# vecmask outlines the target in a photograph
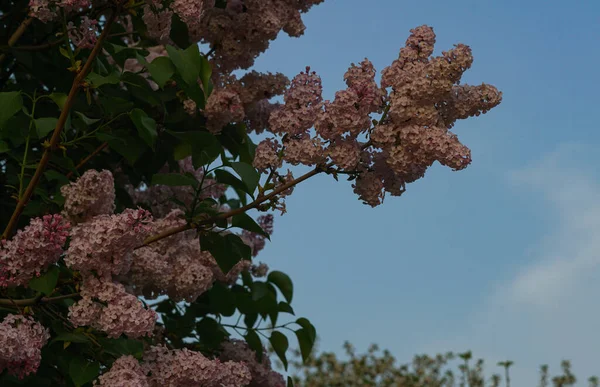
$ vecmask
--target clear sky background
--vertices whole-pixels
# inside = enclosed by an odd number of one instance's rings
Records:
[[[282,35],[255,64],[258,71],[279,71],[291,77],[309,65],[323,77],[324,97],[331,100],[337,90],[344,89],[343,75],[350,64],[368,57],[379,72],[396,58],[411,29],[424,23],[433,27],[437,35],[435,56],[459,42],[471,46],[475,60],[463,78],[465,84],[490,83],[504,92],[502,104],[485,115],[458,122],[453,130],[472,151],[473,165],[457,173],[436,163],[420,181],[409,185],[403,197],[387,197],[383,206],[373,209],[360,203],[349,183],[320,175],[300,185],[287,202],[288,214],[276,217],[274,236],[258,258],[291,275],[295,285],[294,307],[298,315],[309,317],[320,335],[320,349],[343,354],[343,340],[349,340],[363,353],[372,342],[390,350],[403,363],[411,361],[413,354],[471,350],[488,361],[487,371],[502,371],[494,364],[505,359],[514,360],[513,385],[535,387],[539,364],[546,363],[558,374],[561,358],[571,359],[581,387],[592,373],[600,374],[600,301],[600,154],[598,91],[600,86],[600,1],[560,1],[524,0],[469,1],[328,0],[305,15],[306,34],[298,40]]]

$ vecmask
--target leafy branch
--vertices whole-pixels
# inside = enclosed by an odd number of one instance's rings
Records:
[[[90,54],[83,68],[79,71],[74,80],[72,86],[65,102],[50,141],[45,148],[43,155],[33,176],[23,195],[20,199],[2,235],[2,239],[6,239],[11,236],[24,209],[32,195],[50,159],[51,153],[57,148],[60,138],[62,132],[75,99],[86,77],[91,70],[96,58],[100,52],[103,43],[109,34],[110,28],[119,15],[121,8],[120,3],[117,9],[113,9],[111,16],[108,19],[102,32]]]

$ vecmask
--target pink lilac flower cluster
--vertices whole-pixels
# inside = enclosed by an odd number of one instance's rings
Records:
[[[57,19],[61,11],[61,10],[68,13],[88,8],[91,4],[91,0],[29,0],[29,15],[45,23]]]
[[[186,349],[169,350],[166,346],[152,346],[143,355],[143,368],[147,373],[150,386],[192,386],[215,387],[237,387],[248,386],[251,381],[251,375],[246,365],[242,362],[211,360],[200,353]]]
[[[277,140],[270,138],[262,141],[256,149],[255,167],[264,173],[280,167],[278,154],[283,153],[283,160],[294,165],[328,165],[355,176],[354,190],[363,201],[373,207],[381,204],[386,192],[396,197],[405,191],[405,185],[423,177],[427,169],[436,161],[455,170],[463,169],[471,163],[470,150],[460,142],[455,134],[449,132],[456,120],[483,114],[500,103],[502,95],[495,87],[484,84],[479,86],[461,85],[460,78],[472,63],[471,49],[461,44],[437,57],[431,57],[436,37],[431,27],[422,26],[412,30],[405,47],[401,49],[399,58],[383,71],[380,87],[375,81],[375,70],[372,64],[366,59],[358,65],[352,64],[344,76],[347,88],[336,93],[333,101],[322,101],[321,79],[308,69],[295,77],[284,94],[285,103],[270,113],[268,130],[282,138],[283,150],[278,149]],[[379,122],[372,120],[371,114],[384,114]],[[309,129],[315,127],[314,135]]]
[[[275,209],[280,211],[281,215],[285,214],[287,211],[286,209],[285,198],[293,193],[294,189],[294,186],[291,186],[278,194],[275,199],[273,204],[269,208]],[[274,174],[275,178],[274,185],[274,189],[279,189],[283,186],[293,181],[294,179],[293,173],[288,169],[286,174],[284,175],[276,171]]]
[[[189,115],[193,117],[197,114],[197,107],[196,102],[189,98],[183,101],[183,103],[184,111]]]
[[[166,43],[170,42],[169,36],[171,31],[173,11],[167,8],[164,8],[160,2],[156,1],[148,1],[147,4],[142,7],[143,13],[142,19],[146,26],[148,35],[150,38],[154,39],[160,43]]]
[[[178,15],[181,20],[187,25],[189,35],[195,39],[199,36],[202,26],[202,19],[205,9],[210,7],[214,7],[215,0],[173,0],[170,6],[174,13]]]
[[[97,380],[94,381],[94,386],[107,387],[150,387],[150,385],[146,374],[137,359],[130,355],[124,355],[115,360],[110,369],[110,370],[99,376]]]
[[[326,154],[324,151],[324,145],[321,139],[316,137],[312,137],[308,132],[303,132],[292,137],[288,137],[283,141],[284,147],[284,152],[283,159],[290,164],[295,165],[303,164],[311,166],[314,165],[320,165],[324,163]]]
[[[204,113],[208,121],[207,126],[213,133],[218,133],[225,124],[236,122],[244,122],[248,125],[248,129],[259,133],[268,127],[268,116],[277,104],[271,104],[268,99],[282,94],[289,82],[288,78],[280,73],[262,73],[251,71],[239,78],[233,75],[227,74],[213,73],[213,78],[216,88],[209,97]]]
[[[283,376],[272,369],[271,363],[268,354],[264,350],[261,362],[257,362],[257,357],[255,351],[250,348],[245,341],[234,339],[222,342],[221,351],[219,358],[224,361],[242,362],[248,367],[252,380],[248,387],[285,387],[286,385]]]
[[[123,285],[109,280],[101,280],[90,275],[85,278],[80,293],[83,298],[69,307],[69,320],[75,326],[90,326],[106,333],[110,337],[116,338],[124,334],[132,338],[151,335],[155,326],[157,315],[154,310],[145,308],[142,302],[134,295],[127,293]]]
[[[167,41],[170,34],[172,15],[176,14],[187,26],[188,32],[192,41],[208,44],[213,47],[218,47],[214,54],[212,61],[220,73],[229,73],[237,69],[246,69],[252,66],[256,57],[267,49],[271,41],[275,39],[281,30],[294,37],[301,36],[305,28],[301,18],[301,13],[305,13],[314,5],[320,4],[324,0],[229,0],[225,8],[215,7],[215,0],[173,0],[168,7],[156,0],[152,0],[143,9],[143,17],[149,36],[162,42]]]
[[[245,110],[245,121],[248,131],[258,134],[270,129],[269,121],[271,113],[280,108],[281,104],[279,103],[271,103],[268,99],[263,99],[249,106]]]
[[[382,86],[392,88],[389,100],[389,116],[382,124],[375,127],[371,135],[374,147],[366,150],[372,157],[364,157],[359,168],[362,172],[355,184],[355,190],[371,207],[380,204],[383,194],[377,195],[382,189],[394,195],[402,194],[404,185],[423,177],[427,168],[436,161],[455,170],[465,169],[471,162],[470,150],[459,141],[456,135],[448,131],[456,120],[485,113],[501,102],[502,93],[491,85],[472,86],[459,84],[461,76],[470,66],[473,59],[469,47],[461,44],[439,57],[430,58],[435,42],[435,35],[431,27],[422,26],[412,30],[398,59],[382,72]]]
[[[141,244],[151,231],[149,224],[153,218],[148,211],[141,209],[127,209],[120,214],[112,215],[99,215],[84,223],[79,224],[73,228],[69,247],[66,254],[65,263],[71,268],[87,274],[92,272],[101,277],[109,279],[114,275],[124,274],[129,271],[132,259],[132,251]]]
[[[225,125],[229,123],[241,122],[244,118],[244,112],[239,95],[235,92],[224,89],[219,90],[214,90],[209,97],[205,105],[204,113],[207,119],[207,129],[214,134],[218,134]]]
[[[285,104],[271,114],[269,120],[271,132],[281,134],[288,134],[293,137],[304,133],[313,126],[321,108],[322,96],[322,85],[320,77],[313,71],[311,72],[308,66],[305,72],[302,72],[293,78],[289,87],[284,94],[284,98]]]
[[[210,253],[201,251],[194,231],[175,234],[133,252],[133,263],[127,277],[126,281],[136,294],[144,295],[147,299],[152,299],[162,295],[167,295],[176,302],[184,300],[192,302],[211,287],[214,281],[213,271],[203,263],[209,259]],[[181,210],[174,210],[165,217],[157,220],[152,225],[152,234],[157,234],[163,231],[186,224]]]
[[[72,21],[67,24],[68,35],[73,44],[78,48],[83,49],[92,49],[96,43],[98,31],[97,28],[97,20],[90,19],[86,16],[82,16],[79,26],[75,26]]]
[[[206,10],[198,37],[200,41],[217,47],[213,61],[220,72],[230,72],[236,69],[245,69],[252,66],[256,57],[267,49],[271,41],[275,39],[281,30],[291,36],[296,37],[302,35],[305,27],[301,19],[301,13],[306,12],[314,5],[321,3],[324,0],[300,0],[296,1],[280,0],[240,0],[228,2],[227,9],[212,7]]]
[[[38,276],[52,264],[58,261],[63,253],[63,247],[69,234],[70,225],[61,215],[55,214],[32,219],[29,225],[18,231],[11,240],[1,240],[0,245],[0,287],[11,287],[25,285],[34,277]]]
[[[265,172],[278,169],[282,166],[283,161],[279,154],[282,148],[277,139],[267,138],[259,143],[256,148],[253,163],[253,165],[258,171]]]
[[[174,209],[182,208],[172,200],[173,198],[189,207],[192,203],[194,198],[194,191],[192,187],[188,186],[180,186],[174,187],[162,185],[153,185],[149,187],[144,187],[134,188],[130,186],[128,187],[134,203],[138,204],[142,204],[150,208],[154,216],[159,217],[165,216]],[[217,199],[224,194],[227,188],[226,185],[216,183],[214,179],[206,178],[205,177],[199,199],[213,198]],[[191,156],[179,161],[179,170],[171,171],[167,164],[158,173],[190,173],[194,175],[199,182],[202,182],[204,173],[202,168],[193,168]]]
[[[41,349],[47,342],[50,337],[48,330],[30,317],[20,315],[8,314],[0,324],[0,374],[5,370],[11,375],[14,375],[21,379],[30,374],[36,372],[40,364],[41,358]]]
[[[61,193],[65,199],[64,208],[63,212],[68,218],[72,224],[80,223],[90,219],[98,215],[109,215],[114,213],[115,207],[115,192],[113,174],[107,170],[103,170],[99,172],[95,170],[88,170],[79,178],[73,183],[65,185],[61,187]]]
[[[289,83],[288,77],[281,73],[261,73],[253,70],[246,73],[240,78],[230,75],[226,78],[226,87],[231,90],[235,91],[240,97],[241,102],[245,109],[254,104],[260,101],[269,100],[275,96],[282,95]]]
[[[269,268],[267,264],[261,262],[257,265],[252,265],[251,270],[251,272],[253,276],[258,278],[266,276],[269,270]]]

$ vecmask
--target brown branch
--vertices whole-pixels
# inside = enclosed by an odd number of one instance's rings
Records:
[[[13,50],[24,51],[38,51],[42,50],[58,45],[62,42],[64,42],[64,39],[57,39],[59,40],[52,41],[42,44],[36,45],[32,45],[20,46],[12,47]]]
[[[32,23],[33,19],[32,17],[27,17],[19,26],[16,31],[12,34],[8,41],[8,47],[12,47],[18,40],[23,34],[29,26]],[[2,63],[7,55],[4,53],[0,55],[0,63]]]
[[[91,53],[81,71],[76,75],[66,101],[60,115],[49,144],[45,149],[35,173],[25,191],[23,197],[19,201],[7,226],[2,235],[3,240],[11,236],[20,216],[29,200],[49,161],[51,152],[56,149],[59,141],[61,132],[67,119],[70,110],[74,103],[74,100],[79,91],[81,84],[90,71],[95,60],[101,49],[102,43],[107,37],[111,26],[118,16],[120,10],[120,6],[119,9],[114,10],[107,22]]]
[[[107,142],[102,143],[102,144],[86,157],[79,162],[75,168],[76,171],[80,168],[104,149],[108,146]],[[71,171],[66,175],[67,179],[70,179],[74,173],[75,172]]]
[[[0,299],[0,306],[11,306],[16,307],[31,306],[39,304],[45,304],[54,303],[66,299],[77,298],[81,297],[79,293],[73,293],[54,297],[38,297],[27,299],[16,300],[12,299]]]
[[[221,213],[218,215],[193,224],[188,224],[164,231],[156,235],[147,238],[142,245],[135,248],[138,249],[157,241],[181,232],[193,229],[203,225],[211,224],[218,220],[226,219],[245,212],[249,210],[257,207],[261,204],[269,200],[278,194],[296,185],[309,178],[327,170],[332,165],[328,165],[324,167],[318,167],[303,175],[298,178],[284,184],[267,195],[258,198],[250,204],[225,213]]]

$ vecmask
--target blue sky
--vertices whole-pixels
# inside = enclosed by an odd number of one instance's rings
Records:
[[[473,165],[458,173],[436,164],[400,198],[388,197],[383,205],[374,209],[360,203],[348,183],[320,175],[300,185],[287,202],[288,214],[276,217],[274,237],[259,257],[273,268],[291,274],[295,285],[294,307],[298,315],[308,316],[318,329],[321,349],[341,353],[343,340],[350,340],[362,353],[372,341],[390,350],[402,362],[409,362],[415,353],[474,350],[474,355],[484,357],[490,366],[508,358],[515,361],[513,381],[519,386],[533,386],[539,364],[548,363],[558,373],[561,358],[571,358],[582,386],[589,375],[599,372],[596,349],[600,346],[598,301],[600,270],[600,176],[599,161],[600,129],[595,106],[600,78],[600,1],[466,1],[328,0],[305,15],[306,33],[299,40],[281,36],[255,64],[258,71],[280,71],[291,78],[309,64],[323,79],[325,99],[344,87],[343,75],[350,64],[368,57],[379,71],[394,61],[412,28],[428,23],[437,33],[436,55],[460,42],[471,46],[475,58],[472,68],[463,76],[463,83],[476,84],[483,82],[497,86],[504,94],[502,104],[484,116],[458,122],[453,130],[473,152]]]

